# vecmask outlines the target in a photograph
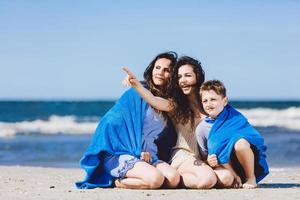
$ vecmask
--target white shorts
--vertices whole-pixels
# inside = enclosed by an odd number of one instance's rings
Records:
[[[185,161],[190,160],[199,160],[195,155],[195,154],[190,152],[183,149],[178,149],[174,151],[171,158],[170,165],[173,167],[177,170]]]

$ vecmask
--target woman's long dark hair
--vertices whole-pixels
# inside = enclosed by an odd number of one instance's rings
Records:
[[[191,107],[191,106],[187,97],[182,91],[180,87],[179,86],[178,79],[179,81],[178,74],[179,68],[184,65],[190,65],[193,69],[193,70],[196,75],[196,82],[194,86],[193,92],[197,98],[197,101],[200,102],[199,90],[201,86],[205,79],[205,73],[199,61],[193,58],[187,56],[183,56],[179,58],[179,59],[176,66],[175,66],[173,71],[171,80],[172,80],[171,84],[172,88],[172,98],[174,102],[175,106],[175,110],[172,113],[172,117],[175,121],[176,123],[180,123],[184,125],[190,121],[191,122],[191,126],[194,127],[195,121],[195,114]]]
[[[167,99],[171,98],[172,93],[171,90],[171,80],[167,82],[168,83],[160,87],[156,86],[153,81],[152,77],[152,73],[155,63],[158,59],[164,58],[169,60],[171,61],[170,66],[170,72],[172,75],[172,72],[175,66],[176,66],[177,58],[177,53],[172,51],[168,51],[170,52],[166,52],[159,54],[153,59],[144,72],[144,79],[148,88],[154,96],[158,96]],[[164,118],[165,120],[167,116],[167,113],[156,110],[159,114],[160,112]]]

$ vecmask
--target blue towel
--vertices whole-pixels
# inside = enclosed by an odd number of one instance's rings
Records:
[[[266,147],[264,144],[264,140],[258,131],[251,126],[248,121],[244,116],[231,106],[227,105],[217,118],[209,134],[208,139],[208,154],[216,154],[218,159],[219,164],[225,164],[229,162],[231,158],[231,154],[235,144],[238,140],[243,138],[247,140],[251,145],[252,149],[254,150],[255,160],[255,171],[256,181],[258,182],[264,178],[269,172],[268,166],[266,160],[266,154],[265,156]],[[239,174],[244,181],[245,179],[244,174]]]
[[[80,165],[86,172],[86,177],[84,181],[78,182],[76,184],[77,188],[85,189],[89,189],[97,187],[112,187],[112,177],[103,170],[102,161],[101,156],[102,158],[104,151],[114,155],[129,154],[138,157],[140,156],[142,148],[142,130],[145,111],[148,105],[135,90],[132,88],[125,92],[112,108],[104,115],[96,130],[91,143],[84,155],[80,161]]]

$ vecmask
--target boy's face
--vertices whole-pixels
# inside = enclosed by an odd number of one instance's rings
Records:
[[[203,107],[205,111],[211,118],[215,118],[221,113],[223,109],[226,105],[228,101],[228,98],[217,94],[214,90],[210,90],[208,91],[203,91],[202,96],[202,101]]]

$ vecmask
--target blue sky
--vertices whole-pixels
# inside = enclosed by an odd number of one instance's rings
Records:
[[[161,1],[123,1],[119,0],[113,1],[71,1],[52,0],[47,1],[29,0],[25,1],[7,0],[0,0],[0,99],[115,99],[126,89],[121,84],[124,74],[121,70],[121,66],[129,66],[141,80],[143,71],[156,54],[170,50],[176,51],[180,55],[189,55],[200,60],[206,73],[206,79],[216,78],[222,80],[228,88],[228,94],[231,99],[268,99],[284,100],[289,99],[300,100],[300,11],[300,1],[213,1],[186,1],[176,2],[171,0]]]

